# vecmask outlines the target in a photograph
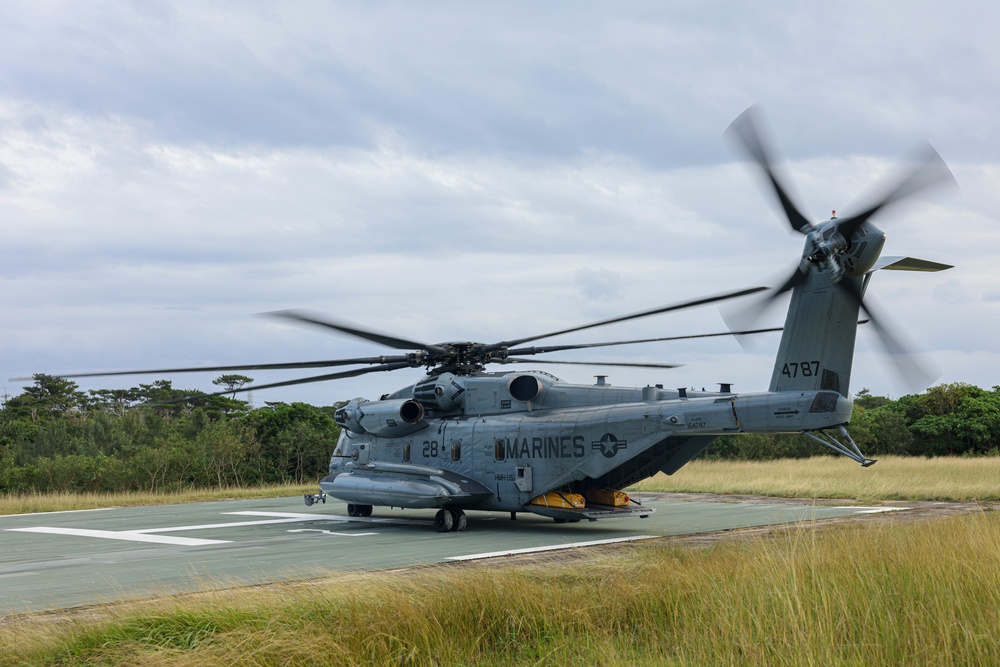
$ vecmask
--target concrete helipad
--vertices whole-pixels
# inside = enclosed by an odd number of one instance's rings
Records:
[[[470,512],[467,532],[439,534],[432,527],[433,511],[376,509],[373,518],[349,518],[344,504],[334,501],[306,508],[300,497],[288,498],[0,516],[0,615],[18,614],[186,592],[320,576],[334,572],[374,570],[510,554],[821,519],[882,511],[878,508],[811,505],[642,500],[658,510],[647,519],[634,518],[565,524],[523,513],[512,522],[508,515]]]

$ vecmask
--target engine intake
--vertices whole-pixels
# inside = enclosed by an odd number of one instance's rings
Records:
[[[508,391],[515,400],[526,402],[534,399],[541,393],[543,386],[536,376],[532,375],[517,375],[508,382]]]
[[[412,399],[399,399],[380,401],[368,401],[356,397],[335,413],[335,421],[344,428],[356,434],[366,433],[380,437],[397,437],[422,429],[427,425],[424,419],[425,414],[424,407],[418,402]]]

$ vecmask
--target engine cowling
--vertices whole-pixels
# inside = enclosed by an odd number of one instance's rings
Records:
[[[414,399],[428,408],[444,412],[448,412],[463,406],[465,397],[465,388],[458,376],[446,372],[424,380],[415,385],[413,391]]]
[[[412,399],[399,399],[379,401],[369,401],[356,397],[335,413],[335,421],[344,428],[356,434],[369,434],[381,437],[396,437],[417,431],[426,426],[424,406]]]

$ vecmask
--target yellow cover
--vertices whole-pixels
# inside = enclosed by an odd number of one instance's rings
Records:
[[[587,501],[597,504],[619,507],[628,506],[630,502],[629,496],[625,492],[609,488],[602,488],[600,489],[592,489],[587,492]]]
[[[580,494],[568,493],[554,491],[536,497],[531,500],[531,504],[540,506],[556,508],[573,508],[578,509],[585,508],[586,504],[584,497]]]

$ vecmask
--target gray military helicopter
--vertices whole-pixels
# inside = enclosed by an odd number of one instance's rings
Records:
[[[798,266],[782,285],[756,297],[753,309],[758,311],[784,292],[792,291],[783,329],[746,329],[700,336],[743,335],[784,329],[767,393],[734,392],[724,383],[718,392],[642,387],[570,384],[544,371],[486,368],[527,363],[593,363],[538,360],[527,358],[552,352],[698,337],[692,336],[541,346],[526,344],[558,335],[751,295],[767,288],[738,290],[552,332],[493,343],[459,342],[427,344],[296,311],[282,311],[271,315],[384,345],[401,353],[382,356],[310,362],[135,371],[141,373],[282,369],[357,366],[349,370],[238,389],[244,391],[339,379],[405,368],[426,368],[424,379],[373,401],[355,397],[337,410],[334,418],[342,430],[318,493],[305,495],[307,506],[331,496],[347,503],[349,516],[370,517],[375,506],[436,509],[435,526],[441,532],[466,530],[468,510],[539,514],[559,522],[647,516],[655,510],[631,499],[622,489],[658,472],[673,474],[720,436],[745,433],[801,433],[866,467],[876,462],[862,454],[847,430],[854,404],[848,394],[860,310],[864,309],[889,352],[907,369],[915,362],[862,298],[876,269],[939,271],[950,266],[911,258],[880,258],[886,235],[869,220],[885,207],[909,195],[953,178],[933,149],[882,198],[856,215],[812,223],[800,212],[779,179],[750,108],[728,130],[764,173],[793,230],[806,238]],[[595,364],[671,368],[667,364]]]

